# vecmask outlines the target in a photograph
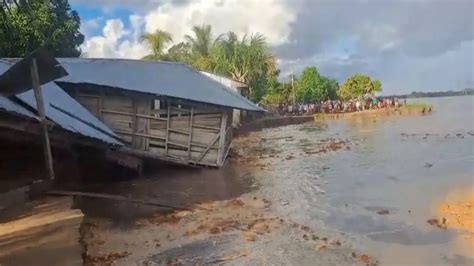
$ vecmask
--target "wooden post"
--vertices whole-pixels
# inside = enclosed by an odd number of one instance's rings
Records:
[[[34,57],[31,62],[30,69],[31,79],[33,87],[35,97],[36,101],[37,110],[40,117],[40,121],[42,129],[43,141],[43,147],[45,159],[45,164],[47,173],[50,180],[54,180],[55,179],[53,166],[53,162],[50,144],[50,141],[48,133],[47,122],[45,114],[45,110],[42,92],[39,79],[37,65],[36,60]]]
[[[135,148],[139,148],[138,145],[138,139],[136,134],[138,129],[138,119],[137,114],[138,110],[137,103],[137,98],[133,97],[132,100],[132,107],[133,111],[132,122],[132,146]]]
[[[191,161],[191,145],[192,141],[193,123],[194,107],[191,106],[190,120],[189,124],[189,128],[188,145],[188,161]]]
[[[228,113],[226,110],[222,115],[221,122],[221,128],[219,134],[220,134],[219,141],[219,148],[218,152],[217,165],[220,166],[222,165],[224,161],[225,151],[225,147],[227,127]]]
[[[165,155],[168,155],[168,149],[169,135],[170,123],[171,115],[170,102],[171,101],[167,100],[167,123],[166,134],[165,151]]]

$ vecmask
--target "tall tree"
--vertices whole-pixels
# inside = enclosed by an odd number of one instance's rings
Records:
[[[141,41],[146,43],[151,47],[152,53],[152,54],[145,56],[144,59],[152,59],[157,60],[162,59],[164,52],[163,52],[165,48],[168,44],[172,42],[172,35],[169,33],[165,31],[158,29],[153,33],[145,33],[140,37]]]
[[[182,42],[179,43],[174,45],[169,48],[167,54],[163,56],[163,60],[167,61],[171,61],[182,62],[189,64],[191,63],[191,51],[190,44]]]
[[[331,86],[334,86],[329,79],[321,75],[318,71],[316,67],[307,67],[303,72],[297,83],[297,96],[298,100],[306,103],[313,102],[317,102],[325,100],[329,97]]]
[[[80,24],[80,19],[78,13],[71,9],[67,0],[24,0],[20,1],[4,1],[0,3],[0,56],[5,57],[21,57],[39,47],[45,47],[59,57],[78,57],[81,53],[79,46],[84,42],[84,36],[79,32]]]
[[[208,57],[213,46],[215,41],[213,38],[212,29],[210,25],[203,25],[199,26],[193,26],[192,31],[194,36],[189,35],[185,35],[186,41],[190,44],[193,55],[197,57]]]
[[[346,100],[353,98],[363,97],[367,94],[371,95],[375,95],[375,93],[382,91],[382,85],[380,81],[371,79],[368,75],[356,74],[346,80],[344,84],[340,88],[338,92],[339,97]]]
[[[338,99],[338,95],[337,93],[339,89],[339,83],[334,79],[328,78],[328,95],[329,99],[334,100]]]
[[[269,77],[276,74],[276,60],[269,50],[264,36],[260,34],[254,34],[249,37],[245,35],[239,40],[238,36],[233,32],[229,32],[218,40],[211,54],[214,67],[213,71],[230,77],[236,80],[249,84],[251,88],[251,98],[256,101],[260,100],[265,93]]]

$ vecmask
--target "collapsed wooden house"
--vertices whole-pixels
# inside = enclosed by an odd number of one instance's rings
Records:
[[[230,90],[223,85],[184,64],[178,63],[115,59],[58,59],[70,75],[55,82],[105,124],[126,143],[125,147],[121,147],[119,151],[143,158],[151,158],[182,163],[220,167],[223,164],[230,148],[232,137],[232,113],[234,109],[260,112],[265,111],[240,95]]]
[[[42,85],[43,93],[44,120],[41,117],[34,91],[30,90],[10,93],[4,93],[11,90],[13,83],[28,83],[30,71],[13,71],[9,76],[8,71],[14,69],[14,65],[20,59],[0,59],[0,151],[0,194],[13,187],[26,185],[41,180],[54,179],[48,168],[52,164],[54,171],[62,181],[80,178],[80,165],[87,154],[87,159],[104,157],[105,151],[123,146],[118,136],[103,123],[53,82],[47,82]],[[45,160],[45,136],[42,123],[46,123],[48,134],[48,146],[52,149],[53,156]],[[38,63],[38,67],[44,75],[43,66]],[[44,161],[48,162],[48,167],[44,167]],[[91,175],[85,168],[86,175]],[[72,112],[74,116],[67,115]],[[67,113],[60,110],[67,110]]]

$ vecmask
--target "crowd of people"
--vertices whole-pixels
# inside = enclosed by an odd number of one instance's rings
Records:
[[[398,107],[407,103],[405,99],[401,104],[400,99],[396,98],[367,98],[365,99],[356,99],[347,101],[335,100],[328,100],[315,103],[305,103],[285,104],[280,104],[278,107],[278,113],[281,115],[289,114],[294,115],[302,115],[318,113],[337,113],[354,112],[366,110],[383,108],[394,107]]]

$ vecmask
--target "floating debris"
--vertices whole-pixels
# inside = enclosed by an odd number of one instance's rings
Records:
[[[87,265],[112,265],[116,260],[127,257],[127,256],[131,255],[131,253],[126,251],[118,253],[115,252],[107,254],[93,255],[88,254],[86,255],[84,264]]]
[[[447,229],[446,223],[446,219],[444,217],[442,222],[441,222],[437,219],[430,219],[426,221],[430,224],[430,225],[435,226],[441,229]]]

